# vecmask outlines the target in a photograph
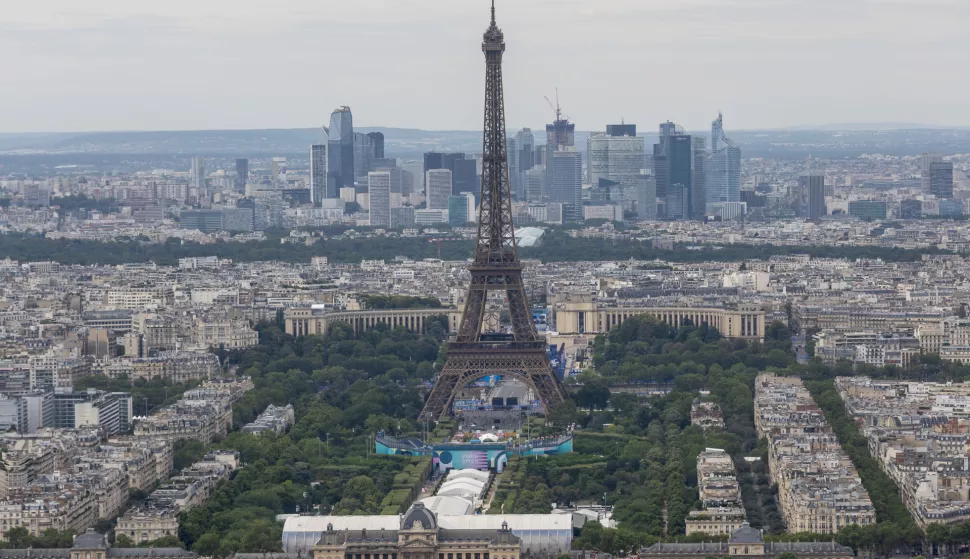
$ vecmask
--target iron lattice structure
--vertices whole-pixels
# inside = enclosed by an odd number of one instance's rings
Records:
[[[534,325],[522,278],[522,266],[518,258],[512,218],[510,181],[508,168],[502,70],[502,60],[505,49],[504,35],[497,25],[493,0],[491,24],[484,34],[482,47],[486,60],[486,76],[481,197],[477,241],[473,262],[469,267],[471,278],[461,322],[456,339],[448,345],[447,361],[439,375],[422,412],[422,417],[439,418],[448,413],[456,394],[467,384],[487,376],[500,375],[520,379],[533,389],[546,410],[565,399],[565,392],[546,355],[545,340],[539,336]],[[503,291],[508,304],[512,333],[482,332],[489,292]]]

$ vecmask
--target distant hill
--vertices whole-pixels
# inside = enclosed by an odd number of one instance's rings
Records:
[[[897,131],[920,130],[970,130],[970,127],[960,127],[915,123],[893,122],[883,122],[881,123],[838,123],[818,125],[803,125],[790,127],[788,130],[797,131],[830,131],[834,132],[851,131]]]
[[[25,154],[34,153],[128,153],[135,154],[156,153],[194,155],[284,155],[305,153],[310,145],[324,141],[325,135],[320,128],[301,129],[165,131],[132,131],[48,134],[0,134],[0,152]],[[379,131],[386,135],[386,148],[393,153],[410,152],[422,153],[433,149],[475,151],[481,148],[480,132],[468,131],[430,131],[388,128],[358,128],[357,131],[364,133]]]
[[[60,164],[69,157],[77,162],[86,162],[85,157],[97,155],[155,155],[178,161],[195,155],[218,158],[287,156],[295,160],[306,159],[308,146],[324,141],[324,134],[321,128],[295,129],[167,131],[134,131],[67,133],[0,134],[0,163],[15,164],[10,158],[41,157],[50,165]],[[810,155],[818,157],[854,157],[868,152],[894,155],[913,155],[924,152],[963,153],[970,151],[970,128],[913,128],[921,125],[901,123],[861,123],[757,131],[729,130],[728,135],[741,146],[745,157],[802,158]],[[365,127],[356,130],[365,133],[376,131],[384,132],[386,154],[390,157],[419,159],[427,151],[458,151],[477,154],[481,149],[481,131],[434,131],[414,129]],[[640,129],[650,132],[644,136],[648,154],[656,138],[653,128],[644,126]],[[589,132],[576,132],[576,148],[584,152]],[[544,144],[544,131],[534,128],[538,145]],[[707,137],[709,129],[692,132]]]

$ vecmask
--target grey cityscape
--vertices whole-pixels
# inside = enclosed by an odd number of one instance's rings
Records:
[[[672,3],[608,0],[284,2],[206,0],[159,5],[93,0],[82,5],[59,1],[12,5],[0,19],[0,40],[10,61],[0,100],[0,247],[0,554],[11,559],[614,559],[924,559],[970,557],[970,124],[957,52],[965,50],[970,4],[954,1],[694,0]]]

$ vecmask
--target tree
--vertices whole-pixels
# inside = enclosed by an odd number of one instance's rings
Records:
[[[575,401],[568,399],[567,400],[553,406],[546,416],[549,423],[559,427],[564,428],[571,424],[576,422],[577,418],[577,407]]]
[[[206,449],[204,444],[197,440],[183,439],[176,441],[174,448],[173,466],[174,470],[179,471],[202,459]]]
[[[141,489],[133,488],[129,490],[129,500],[134,503],[143,502],[149,498],[149,493]]]
[[[29,546],[31,542],[31,536],[29,530],[23,526],[19,526],[6,531],[6,538],[11,547],[16,549],[25,548]]]
[[[942,547],[944,556],[947,554],[947,548],[951,538],[951,530],[950,526],[944,525],[937,523],[932,523],[927,526],[925,532],[926,539],[930,542],[932,549],[931,555],[936,555],[936,550]]]
[[[597,376],[592,378],[587,378],[577,394],[577,400],[582,407],[592,410],[605,408],[610,398],[610,390],[605,380]]]
[[[185,544],[176,536],[164,536],[155,540],[140,543],[137,547],[144,548],[175,548],[173,547],[185,548]]]
[[[797,559],[797,556],[792,552],[784,552],[777,556],[777,559]]]
[[[202,535],[192,546],[192,551],[193,551],[204,557],[215,555],[218,550],[221,543],[221,538],[217,532],[209,532]]]
[[[39,537],[35,538],[31,538],[31,546],[39,548],[68,548],[72,546],[74,536],[73,532],[68,530],[62,531],[54,529],[48,529],[43,531]]]
[[[116,533],[115,538],[115,542],[113,547],[118,548],[132,548],[136,547],[135,542],[127,535],[123,533]]]

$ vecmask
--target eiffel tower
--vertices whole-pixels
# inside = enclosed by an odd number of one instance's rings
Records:
[[[487,376],[498,375],[521,380],[534,390],[546,411],[552,406],[565,400],[565,392],[547,357],[545,340],[539,336],[534,325],[522,278],[522,266],[518,258],[512,218],[510,184],[508,167],[502,69],[502,60],[505,49],[504,35],[496,24],[494,0],[491,9],[491,24],[484,34],[482,47],[486,60],[486,76],[481,197],[477,241],[473,262],[469,267],[471,278],[461,322],[456,338],[448,344],[447,360],[435,383],[421,414],[422,418],[440,418],[448,413],[456,394],[466,385]],[[484,331],[487,302],[491,291],[503,291],[508,302],[512,333]]]

